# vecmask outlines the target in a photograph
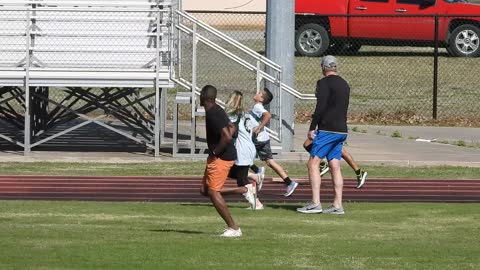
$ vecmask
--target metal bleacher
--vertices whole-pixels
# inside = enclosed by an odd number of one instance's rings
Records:
[[[1,138],[23,148],[26,155],[33,148],[88,124],[94,123],[151,148],[158,155],[160,140],[160,133],[164,131],[165,112],[160,109],[167,105],[163,89],[174,87],[172,79],[174,70],[172,61],[173,41],[173,14],[177,7],[175,0],[103,0],[0,0],[0,118],[3,124],[16,128],[21,136],[12,137],[1,133]],[[74,119],[81,119],[80,123],[59,131],[51,132],[63,124]],[[113,116],[129,131],[109,124],[105,120]],[[143,91],[151,87],[155,91]],[[142,113],[138,108],[147,111]]]
[[[203,153],[197,143],[197,117],[203,117],[204,113],[199,106],[198,95],[204,79],[200,77],[200,58],[220,55],[235,65],[254,74],[257,92],[265,82],[270,84],[280,109],[282,104],[281,93],[286,92],[299,99],[314,99],[313,95],[303,94],[282,83],[282,67],[181,9],[180,0],[0,0],[0,143],[5,142],[23,149],[25,156],[34,148],[54,143],[62,137],[62,145],[69,145],[79,140],[91,143],[90,135],[101,130],[132,141],[153,151],[155,156],[159,155],[160,145],[172,148],[173,155],[185,153],[190,156]],[[274,117],[268,130],[273,140],[280,143],[282,139],[282,110]],[[186,136],[179,136],[179,105],[190,106],[189,118]],[[173,141],[165,140],[168,106],[173,106]],[[175,91],[176,96],[171,104],[167,104],[167,91],[175,86],[183,87],[186,92]],[[88,126],[97,127],[86,132],[79,133]]]

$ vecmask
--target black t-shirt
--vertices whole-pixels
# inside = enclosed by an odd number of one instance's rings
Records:
[[[206,118],[205,116],[206,124],[206,128],[207,142],[210,153],[212,156],[213,151],[220,141],[221,137],[221,130],[229,125],[230,121],[225,112],[219,105],[216,104],[206,112]],[[236,152],[233,140],[229,141],[222,153],[216,153],[216,156],[224,160],[231,161],[237,159]]]
[[[316,91],[317,103],[314,114],[312,116],[312,121],[310,125],[310,130],[318,129],[319,130],[334,132],[347,133],[347,114],[349,103],[350,88],[348,84],[344,79],[337,75],[330,75],[323,78],[317,82]]]

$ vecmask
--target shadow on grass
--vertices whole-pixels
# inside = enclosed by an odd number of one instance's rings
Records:
[[[210,207],[213,205],[209,202],[195,203],[185,203],[183,202],[178,205],[183,206],[187,206],[204,207]]]
[[[148,230],[151,232],[168,233],[174,233],[191,234],[204,234],[204,232],[198,231],[185,230],[173,229],[155,229],[153,230]]]
[[[292,204],[287,205],[279,204],[269,204],[268,207],[274,209],[281,209],[291,211],[296,211],[297,207],[298,208],[302,206],[300,204],[296,205],[290,205]]]
[[[180,206],[187,206],[192,207],[190,206],[199,207],[214,208],[213,204],[208,202],[206,203],[181,203]],[[232,205],[232,203],[238,204],[237,203],[243,204],[243,201],[228,201],[227,204],[229,209],[234,209],[236,208],[243,209],[247,207],[246,205],[247,203],[245,200],[245,205]]]

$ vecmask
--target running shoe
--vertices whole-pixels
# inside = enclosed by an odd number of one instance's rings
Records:
[[[312,203],[309,203],[303,207],[299,208],[297,208],[297,211],[303,213],[309,214],[318,213],[322,213],[322,208],[321,204],[315,204],[311,202]]]
[[[224,230],[224,232],[219,236],[221,237],[225,237],[229,238],[240,237],[242,236],[242,232],[240,228],[237,230],[230,228],[228,228]]]
[[[298,186],[298,183],[294,181],[293,181],[286,187],[286,191],[284,195],[286,197],[288,197],[292,195],[292,194]]]
[[[323,161],[322,162],[320,165],[320,176],[322,176],[328,172],[330,168],[329,169],[328,163],[327,163]]]
[[[341,207],[337,208],[332,205],[331,206],[324,210],[323,209],[323,213],[330,214],[334,214],[341,215],[345,214],[345,212],[343,208],[344,207]]]
[[[259,167],[259,170],[257,174],[257,191],[260,191],[262,188],[264,180],[265,174],[265,167]]]
[[[367,175],[368,175],[366,171],[360,171],[360,174],[355,176],[357,177],[357,184],[356,188],[358,189],[362,188],[366,181],[367,177]]]

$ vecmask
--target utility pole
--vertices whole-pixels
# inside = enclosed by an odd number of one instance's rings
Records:
[[[282,78],[282,82],[291,87],[294,87],[294,54],[295,50],[294,45],[294,36],[295,16],[294,14],[295,0],[267,0],[266,44],[266,57],[283,67]],[[285,92],[272,91],[274,95],[274,100],[281,100],[281,104],[275,103],[271,106],[271,113],[279,115],[281,109],[282,117],[282,123],[280,123],[282,131],[282,152],[289,152],[294,150],[293,140],[294,130],[294,111],[295,97]],[[272,90],[271,84],[266,85]]]

